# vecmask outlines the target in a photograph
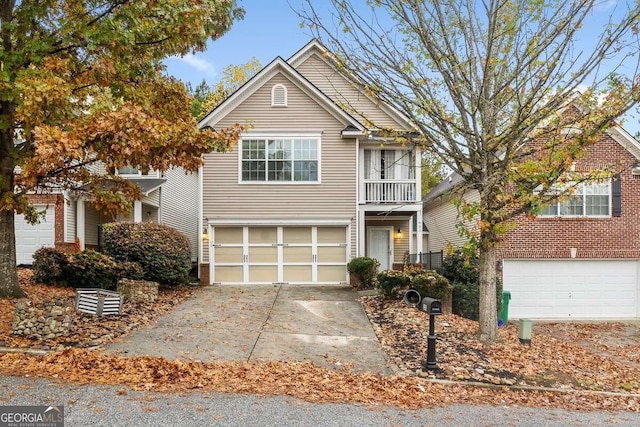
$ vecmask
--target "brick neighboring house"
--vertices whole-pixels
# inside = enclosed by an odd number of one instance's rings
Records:
[[[522,215],[516,219],[516,227],[507,233],[497,253],[498,265],[505,291],[510,291],[512,297],[509,308],[509,318],[565,318],[580,319],[603,318],[638,318],[640,314],[640,143],[621,128],[613,128],[587,149],[587,154],[575,162],[575,172],[597,169],[620,162],[627,166],[619,175],[600,184],[587,184],[573,205],[567,200],[550,207],[534,220]],[[428,250],[441,250],[450,244],[455,247],[465,243],[457,235],[455,228],[456,210],[449,202],[447,191],[455,185],[458,177],[452,177],[451,182],[445,180],[423,199],[425,222],[429,230]],[[469,193],[464,196],[471,199],[478,197],[477,193]]]

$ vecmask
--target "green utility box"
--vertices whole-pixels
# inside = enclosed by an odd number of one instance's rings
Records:
[[[507,323],[508,321],[508,312],[509,302],[511,299],[511,293],[508,291],[503,291],[503,298],[501,311],[500,313],[498,325],[501,326]]]

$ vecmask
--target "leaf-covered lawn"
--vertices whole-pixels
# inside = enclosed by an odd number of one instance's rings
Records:
[[[534,322],[532,345],[523,345],[518,341],[518,324],[509,324],[499,329],[499,342],[489,345],[483,344],[476,338],[478,323],[453,315],[436,316],[436,349],[438,369],[427,374],[433,378],[511,385],[537,386],[618,392],[628,392],[640,394],[640,322],[558,323]],[[420,369],[425,360],[428,331],[428,315],[408,306],[401,301],[381,299],[377,297],[363,297],[363,303],[379,339],[392,361],[404,371],[415,372]]]
[[[125,314],[120,317],[77,316],[69,336],[45,342],[14,338],[9,332],[16,300],[0,299],[0,339],[7,346],[60,349],[41,356],[12,353],[0,354],[0,374],[53,378],[71,382],[122,385],[133,389],[170,392],[196,390],[292,396],[312,402],[343,402],[416,408],[461,403],[556,407],[578,410],[596,409],[607,410],[640,411],[640,376],[638,324],[610,323],[583,323],[535,324],[532,346],[521,345],[517,338],[517,326],[509,325],[500,329],[500,342],[489,346],[481,344],[476,338],[477,323],[450,314],[436,317],[438,371],[414,375],[425,360],[428,316],[397,301],[387,301],[374,297],[363,297],[362,302],[391,361],[402,369],[397,376],[386,376],[370,373],[358,374],[345,367],[340,370],[332,370],[311,364],[274,361],[264,363],[171,361],[158,357],[124,357],[78,347],[103,343],[144,324],[172,308],[194,290],[163,290],[157,304],[125,305]],[[32,284],[28,271],[20,270],[22,287],[35,300],[54,297],[73,299],[73,289]],[[509,384],[553,387],[562,390],[550,391],[517,389]],[[455,384],[432,382],[433,378],[459,381]],[[471,385],[470,381],[487,383],[488,388]]]

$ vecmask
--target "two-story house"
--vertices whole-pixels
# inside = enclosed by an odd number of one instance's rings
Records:
[[[224,128],[234,123],[247,124],[248,128],[232,152],[207,154],[200,172],[202,240],[200,273],[202,283],[300,283],[344,283],[348,280],[346,265],[354,256],[369,256],[378,259],[383,270],[403,262],[406,252],[422,252],[422,205],[420,199],[420,149],[384,136],[381,128],[410,132],[411,126],[407,119],[391,106],[372,98],[339,71],[326,49],[316,41],[312,41],[287,60],[278,57],[205,117],[200,127]]]
[[[524,215],[517,217],[514,228],[508,231],[497,251],[497,265],[505,290],[511,293],[509,318],[552,318],[557,319],[640,318],[640,143],[620,127],[614,127],[602,135],[598,141],[586,148],[586,154],[575,162],[574,169],[576,173],[597,170],[614,165],[626,165],[621,173],[609,179],[581,184],[571,196],[563,198],[548,206],[534,218]],[[461,178],[454,175],[440,184],[424,197],[424,215],[429,232],[427,249],[436,251],[465,244],[456,231],[457,211],[451,202],[452,192],[457,186]],[[474,190],[463,195],[469,201],[477,200],[479,196]],[[476,224],[471,222],[466,225],[472,227]]]

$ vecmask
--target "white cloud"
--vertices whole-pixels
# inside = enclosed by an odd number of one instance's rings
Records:
[[[181,57],[177,57],[175,58],[187,64],[195,69],[200,72],[208,76],[213,76],[216,74],[216,70],[214,64],[204,59],[197,57],[192,54],[187,54]]]

